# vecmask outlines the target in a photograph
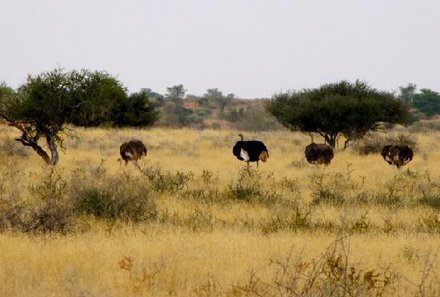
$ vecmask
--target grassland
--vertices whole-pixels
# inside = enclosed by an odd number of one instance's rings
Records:
[[[303,152],[310,139],[306,136],[286,131],[246,133],[244,137],[263,140],[271,153],[268,162],[250,168],[233,157],[231,150],[239,132],[228,130],[154,129],[149,130],[73,129],[60,156],[60,166],[53,170],[44,165],[36,154],[14,142],[15,131],[6,127],[0,127],[0,296],[439,296],[440,198],[440,146],[437,141],[440,133],[431,131],[416,133],[417,147],[414,160],[403,170],[399,171],[386,164],[379,155],[361,156],[351,149],[337,152],[330,167],[315,167],[304,160]],[[119,144],[130,138],[142,139],[149,148],[148,156],[137,165],[125,166],[118,161]]]

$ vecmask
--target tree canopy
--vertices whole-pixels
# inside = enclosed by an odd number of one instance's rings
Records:
[[[159,112],[156,107],[156,105],[150,98],[148,92],[140,92],[138,93],[134,93],[130,95],[125,99],[119,102],[117,106],[113,109],[113,113],[112,117],[114,125],[121,127],[129,126],[134,127],[143,127],[153,125],[159,118]]]
[[[360,81],[353,83],[342,81],[341,82],[323,85],[319,88],[302,90],[297,92],[293,91],[276,94],[268,103],[266,107],[268,111],[276,117],[281,124],[292,130],[317,133],[324,137],[325,141],[334,148],[338,137],[343,135],[346,140],[345,146],[351,141],[361,138],[369,131],[376,122],[405,123],[409,120],[409,107],[403,101],[399,100],[391,93],[379,91]]]

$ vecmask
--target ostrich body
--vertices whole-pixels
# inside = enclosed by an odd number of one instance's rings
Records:
[[[120,153],[121,157],[125,162],[126,166],[128,162],[129,161],[136,161],[142,158],[147,155],[147,149],[143,142],[139,140],[134,139],[123,143],[120,147]]]
[[[384,159],[388,164],[393,165],[394,165],[399,169],[403,166],[410,162],[413,158],[414,153],[412,148],[406,145],[387,145],[382,148],[381,154]]]
[[[233,148],[233,153],[239,160],[244,161],[249,165],[249,162],[257,162],[258,167],[259,161],[266,162],[269,157],[268,151],[264,143],[256,140],[246,141],[243,140],[243,135],[239,134],[241,140],[236,143]]]
[[[322,164],[329,165],[334,156],[334,153],[332,147],[326,144],[321,144],[313,143],[312,141],[312,143],[305,147],[305,155],[308,162],[312,164],[318,164],[318,165]]]

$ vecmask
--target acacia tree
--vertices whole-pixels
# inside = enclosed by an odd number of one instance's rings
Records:
[[[184,101],[186,90],[182,84],[166,88],[168,93],[165,94],[165,98],[169,103],[166,104],[163,110],[163,121],[166,125],[175,126],[182,126],[186,125],[191,122],[191,117],[194,112],[190,109],[184,107]]]
[[[221,113],[223,113],[226,107],[227,106],[232,102],[235,96],[235,95],[231,93],[224,96],[222,92],[217,89],[219,88],[213,88],[211,89],[207,89],[205,94],[203,96],[204,99],[209,102],[209,101],[213,102],[219,106]]]
[[[48,164],[56,165],[59,159],[57,144],[63,143],[60,135],[63,130],[63,126],[67,122],[72,111],[72,100],[70,90],[72,86],[65,73],[58,69],[51,72],[44,73],[34,77],[28,76],[26,83],[18,89],[17,93],[3,101],[0,110],[0,115],[7,121],[9,125],[13,126],[21,132],[21,136],[15,139],[24,145],[29,146]],[[50,153],[50,154],[40,145],[39,140],[44,138]]]
[[[167,90],[168,93],[165,95],[167,99],[170,99],[173,103],[176,109],[180,108],[182,106],[184,97],[187,90],[184,88],[183,84],[179,84],[181,85],[177,85],[170,87],[168,87]]]
[[[397,99],[393,94],[377,90],[360,81],[353,83],[342,81],[337,83],[323,85],[319,88],[305,90],[297,92],[288,92],[277,94],[268,103],[266,107],[268,111],[276,117],[281,124],[292,130],[317,133],[321,135],[329,145],[335,148],[338,137],[342,135],[346,138],[344,149],[348,146],[349,142],[356,140],[364,136],[376,122],[405,123],[410,119],[409,106],[402,101]]]
[[[11,93],[0,100],[0,116],[12,126],[16,128],[21,132],[21,136],[15,139],[24,145],[32,148],[47,164],[55,165],[59,162],[58,146],[63,144],[62,136],[65,129],[65,124],[76,122],[83,107],[82,103],[94,100],[101,103],[103,98],[112,93],[111,91],[103,91],[104,87],[98,83],[91,84],[98,88],[100,93],[90,92],[91,88],[89,86],[97,76],[109,77],[99,72],[77,71],[65,72],[59,68],[54,70],[34,76],[29,75],[25,84],[18,88],[17,92]],[[122,88],[117,80],[113,79],[110,84],[106,78],[106,87],[119,93]],[[40,143],[41,139],[47,144],[47,149]]]

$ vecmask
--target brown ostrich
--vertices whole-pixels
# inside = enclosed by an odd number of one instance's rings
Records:
[[[332,147],[326,144],[321,144],[313,143],[312,141],[312,143],[305,147],[305,155],[308,162],[312,164],[316,164],[321,165],[319,164],[329,165],[334,156],[334,153]]]
[[[393,165],[394,165],[399,169],[403,166],[410,162],[413,158],[413,149],[410,147],[406,145],[387,145],[382,148],[381,154],[384,159],[388,164]]]
[[[120,147],[120,152],[121,158],[125,161],[125,165],[127,165],[129,160],[130,161],[135,161],[135,162],[140,159],[147,155],[147,149],[143,142],[139,140],[134,139],[123,143]]]

